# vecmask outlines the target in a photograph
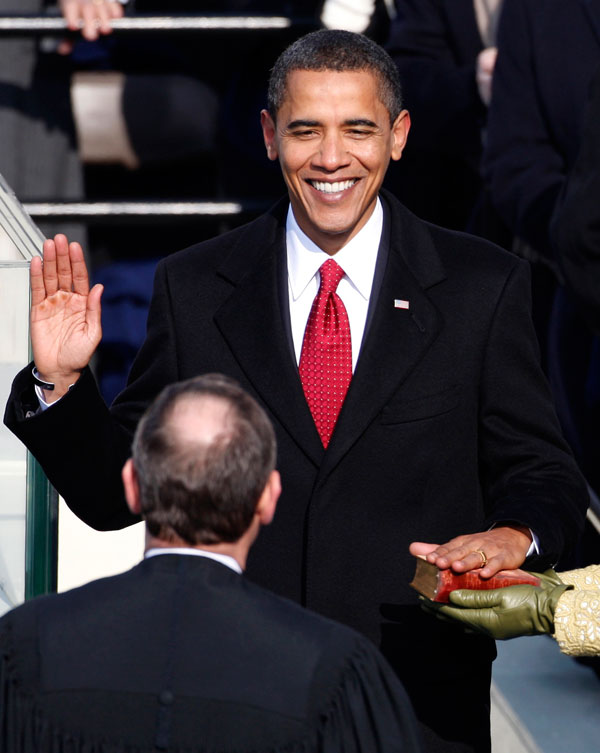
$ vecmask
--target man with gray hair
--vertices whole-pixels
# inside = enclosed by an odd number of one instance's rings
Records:
[[[133,443],[133,457],[126,462],[122,475],[128,506],[147,521],[145,560],[130,571],[62,594],[32,600],[0,619],[0,747],[3,753],[138,751],[234,752],[419,753],[416,726],[409,701],[394,673],[371,643],[350,629],[316,615],[249,582],[242,575],[248,551],[262,526],[271,522],[280,490],[274,431],[262,408],[231,379],[213,374],[166,387],[140,421]]]

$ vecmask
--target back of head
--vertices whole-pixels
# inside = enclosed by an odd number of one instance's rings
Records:
[[[384,49],[364,35],[341,30],[321,30],[304,35],[291,45],[280,55],[272,69],[269,81],[268,96],[268,110],[274,122],[285,98],[288,74],[296,70],[319,71],[369,71],[374,75],[378,83],[378,96],[388,111],[392,124],[402,109],[401,85],[397,68],[392,59]]]
[[[256,505],[275,465],[276,445],[273,428],[262,408],[234,380],[213,373],[169,386],[163,390],[144,415],[138,426],[134,439],[132,455],[139,486],[141,511],[150,534],[165,542],[184,542],[189,545],[210,544],[237,541],[245,532],[252,521]]]

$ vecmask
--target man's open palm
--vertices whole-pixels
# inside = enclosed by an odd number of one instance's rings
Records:
[[[56,385],[52,398],[61,397],[72,383],[76,381],[81,371],[89,362],[101,338],[101,310],[100,301],[103,288],[98,284],[90,291],[88,274],[81,246],[77,243],[69,243],[64,235],[59,234],[52,240],[46,240],[44,244],[43,264],[39,256],[33,259],[31,265],[31,336],[34,361],[41,378]]]

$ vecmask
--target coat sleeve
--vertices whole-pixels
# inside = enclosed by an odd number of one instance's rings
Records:
[[[159,265],[155,279],[154,293],[148,317],[147,336],[133,365],[128,384],[109,410],[101,397],[91,372],[88,368],[69,393],[44,412],[39,412],[31,372],[31,364],[19,373],[13,383],[4,418],[5,424],[28,448],[36,458],[51,482],[73,512],[88,525],[99,530],[113,530],[135,523],[140,519],[130,514],[125,501],[120,476],[122,467],[129,455],[133,432],[145,408],[164,386],[177,380],[176,341],[173,331],[169,292],[164,265]]]
[[[531,284],[528,264],[517,259],[498,299],[490,326],[480,384],[479,411],[481,474],[487,512],[487,525],[503,521],[513,521],[529,527],[539,537],[541,553],[544,559],[538,566],[554,564],[560,555],[575,544],[582,530],[589,498],[583,478],[563,437],[553,406],[552,394],[539,364],[539,352],[530,313]]]
[[[560,573],[560,577],[564,582],[575,586],[574,590],[566,591],[559,599],[554,617],[555,637],[560,648],[563,653],[576,656],[591,655],[600,655],[600,565],[594,565],[582,569]]]
[[[498,57],[494,73],[492,99],[488,113],[486,146],[484,150],[483,167],[484,176],[489,185],[492,200],[497,210],[512,232],[530,244],[542,255],[552,256],[548,230],[551,215],[565,176],[565,161],[554,140],[540,100],[536,69],[533,64],[532,37],[532,19],[536,4],[527,0],[505,0],[498,30]]]

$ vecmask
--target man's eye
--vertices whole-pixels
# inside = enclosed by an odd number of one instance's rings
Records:
[[[315,135],[316,131],[311,129],[301,129],[303,130],[299,130],[293,131],[293,135],[297,137],[303,138],[307,138],[312,136]]]
[[[370,135],[371,131],[363,129],[350,129],[348,132],[350,136],[357,137],[366,137]]]

